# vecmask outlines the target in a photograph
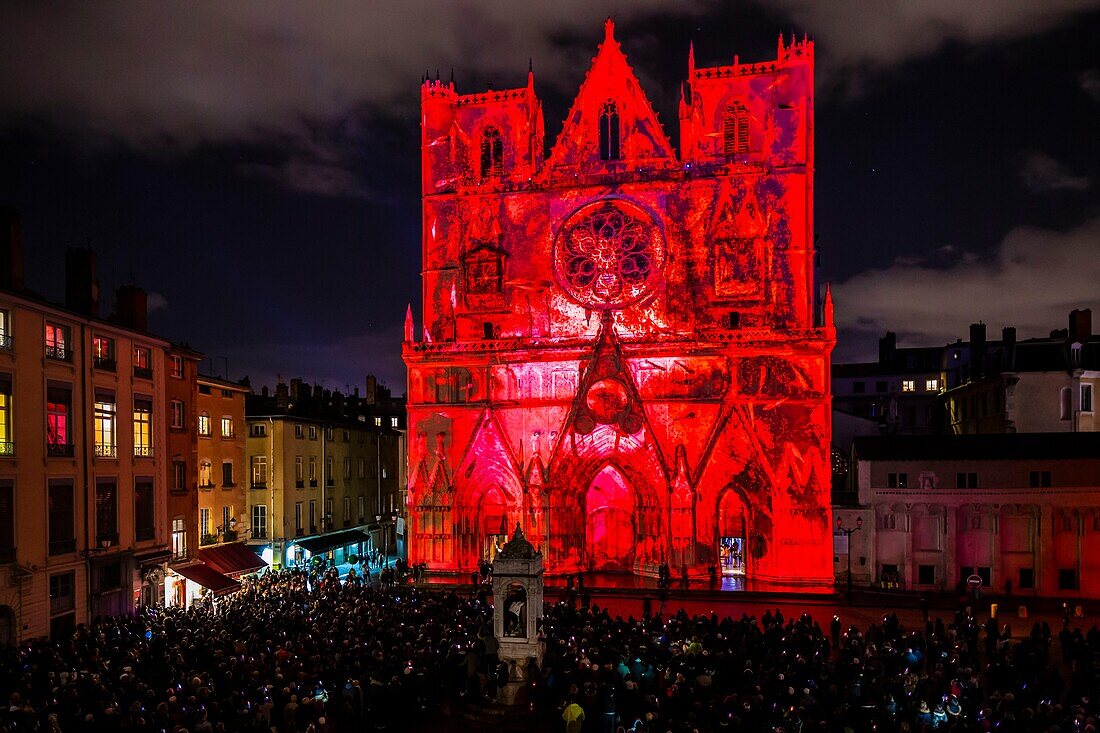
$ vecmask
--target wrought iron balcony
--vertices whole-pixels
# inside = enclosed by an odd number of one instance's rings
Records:
[[[47,443],[47,456],[52,457],[73,457],[75,449],[73,444],[65,443]]]
[[[14,442],[8,441],[0,441],[0,456],[15,456]]]
[[[116,372],[116,360],[108,357],[93,357],[93,367],[98,370]]]
[[[0,333],[0,350],[5,350],[9,351],[13,350],[14,346],[14,341],[13,337],[8,334],[4,333]]]
[[[49,359],[71,363],[72,359],[72,351],[63,345],[45,345],[45,357]]]
[[[149,367],[145,367],[133,366],[133,374],[134,378],[153,379],[153,370]]]
[[[117,446],[108,444],[102,444],[98,443],[94,445],[95,457],[108,458],[117,458]]]
[[[253,529],[251,533],[251,539],[267,539],[267,534],[266,529]]]
[[[208,545],[217,544],[218,540],[218,535],[214,534],[202,534],[200,538],[200,545]]]
[[[133,451],[133,455],[136,457],[140,457],[151,458],[153,455],[153,446],[139,446],[135,445]]]
[[[304,481],[302,480],[296,480],[295,483],[295,488],[299,489],[304,488]]]

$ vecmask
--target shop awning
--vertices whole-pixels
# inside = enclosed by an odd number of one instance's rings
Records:
[[[242,542],[234,542],[216,546],[199,549],[198,554],[199,558],[218,572],[227,575],[234,575],[250,573],[268,567],[265,562]]]
[[[206,564],[200,562],[171,568],[174,572],[208,589],[216,595],[224,595],[240,589],[241,585],[239,581],[227,577]]]
[[[335,548],[368,541],[368,535],[359,529],[350,529],[299,540],[296,544],[314,554],[325,552]]]

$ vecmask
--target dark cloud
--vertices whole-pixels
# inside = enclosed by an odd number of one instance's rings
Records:
[[[1043,194],[1071,191],[1081,192],[1091,189],[1091,180],[1086,176],[1076,175],[1063,164],[1049,155],[1039,152],[1029,152],[1024,156],[1020,171],[1020,177],[1026,188],[1033,192]]]
[[[837,355],[842,359],[874,358],[867,349],[874,341],[868,338],[892,329],[911,345],[946,343],[965,336],[968,324],[981,320],[995,328],[1004,325],[1017,326],[1022,337],[1046,335],[1050,330],[1063,326],[1067,313],[1075,307],[1090,307],[1100,312],[1100,260],[1096,256],[1100,242],[1100,217],[1066,232],[1023,227],[1011,231],[992,256],[983,258],[961,254],[951,266],[936,266],[926,261],[901,261],[886,269],[863,272],[834,287],[837,323],[847,337],[840,339],[846,350]]]
[[[1078,76],[1078,80],[1082,90],[1091,98],[1096,102],[1100,102],[1100,69],[1093,69],[1084,70]]]
[[[819,41],[835,67],[891,65],[936,52],[947,42],[956,41],[971,44],[1008,40],[1029,36],[1055,28],[1081,12],[1100,7],[1096,0],[908,0],[779,0],[777,4],[787,10],[800,26],[809,30]]]

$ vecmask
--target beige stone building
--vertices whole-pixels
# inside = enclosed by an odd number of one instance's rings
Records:
[[[392,426],[379,425],[359,411],[358,399],[308,388],[297,380],[289,387],[280,383],[274,395],[257,395],[248,417],[249,507],[251,532],[250,545],[274,566],[286,566],[307,561],[312,555],[325,555],[339,563],[373,549],[395,555],[399,549],[398,531],[403,515],[401,473],[403,435]]]
[[[0,262],[0,440],[0,643],[46,635],[60,635],[100,614],[131,612],[139,602],[154,602],[161,591],[160,578],[169,555],[166,498],[164,387],[166,341],[146,332],[145,293],[132,285],[119,289],[117,313],[108,319],[100,318],[94,252],[78,249],[67,252],[66,306],[56,306],[25,290],[18,260],[18,220],[8,215],[4,222],[5,261]]]
[[[853,451],[854,492],[847,501],[833,505],[834,514],[849,529],[862,519],[861,529],[850,537],[853,582],[858,585],[926,591],[950,591],[975,574],[987,590],[1010,595],[1100,598],[1100,433],[1021,433],[962,436],[855,437]],[[848,558],[841,540],[834,555],[838,580],[844,582]]]

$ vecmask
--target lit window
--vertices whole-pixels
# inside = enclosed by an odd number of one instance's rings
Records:
[[[317,460],[316,456],[310,456],[309,461],[309,479],[311,486],[316,486],[317,478]]]
[[[748,110],[739,102],[734,102],[727,107],[723,116],[723,138],[724,154],[730,156],[749,153],[749,119]]]
[[[172,400],[170,403],[170,418],[171,422],[170,427],[174,429],[182,429],[184,426],[184,403],[179,400]]]
[[[133,415],[134,455],[144,457],[152,456],[152,401],[135,399]]]
[[[232,438],[234,435],[232,418],[228,416],[224,416],[221,420],[221,436],[224,438]]]
[[[198,435],[204,437],[209,437],[211,434],[211,425],[209,413],[203,412],[198,417]]]
[[[14,455],[14,446],[12,440],[12,427],[10,419],[10,412],[12,396],[12,382],[10,374],[0,374],[0,455]]]
[[[178,355],[170,355],[170,376],[174,378],[183,378],[183,358]]]
[[[296,483],[299,488],[302,487],[304,481],[303,460],[301,456],[295,456],[295,477]]]
[[[211,528],[210,509],[208,508],[204,507],[200,509],[199,528],[203,543],[208,543],[211,541],[210,536],[212,535]]]
[[[375,426],[380,427],[381,427],[382,423],[382,418],[379,416],[374,418]]]
[[[620,118],[615,100],[608,100],[603,106],[599,119],[599,151],[600,159],[606,161],[617,160],[621,159],[621,135]]]
[[[117,455],[116,428],[116,407],[113,394],[97,391],[93,417],[94,429],[95,455],[101,457],[108,457],[112,458]]]
[[[98,369],[109,370],[115,370],[114,349],[114,344],[113,339],[100,336],[93,336],[92,348],[93,358],[93,366]]]
[[[398,417],[394,416],[395,417],[391,417],[391,427],[396,428],[399,426],[399,421]]]
[[[186,558],[188,553],[187,549],[185,519],[182,517],[175,517],[172,521],[172,557],[177,560]]]
[[[939,388],[939,384],[938,379],[927,379],[926,382],[926,391],[933,392],[938,392]]]
[[[68,428],[71,399],[71,389],[64,387],[48,387],[47,392],[47,443],[51,446],[66,446],[70,444],[70,439]]]
[[[47,322],[45,325],[45,355],[47,358],[64,361],[71,361],[71,354],[69,350],[69,327]]]
[[[12,348],[12,340],[10,330],[10,320],[8,311],[4,309],[0,309],[0,349],[9,350]]]
[[[199,488],[212,488],[214,484],[212,480],[212,463],[207,459],[203,459],[199,465]]]
[[[500,177],[503,173],[503,142],[500,132],[494,127],[487,127],[482,134],[480,146],[480,175],[482,180],[494,177]]]
[[[133,366],[134,376],[145,378],[151,378],[152,374],[149,348],[143,347],[135,347],[133,353]]]
[[[915,380],[902,380],[902,392],[915,392]]]

